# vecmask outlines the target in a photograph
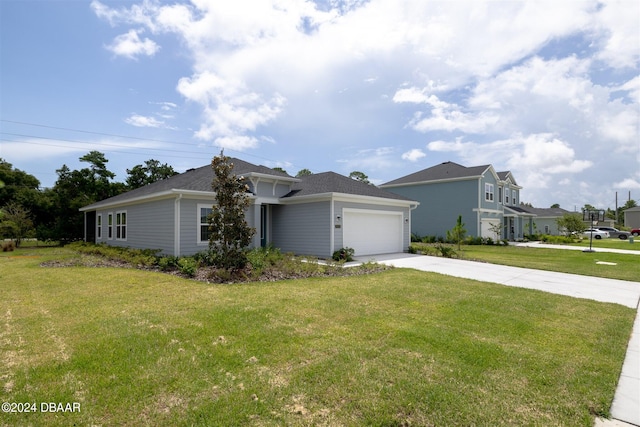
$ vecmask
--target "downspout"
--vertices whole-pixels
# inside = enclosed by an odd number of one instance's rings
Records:
[[[177,195],[174,204],[174,253],[173,255],[177,257],[180,256],[180,233],[181,211],[181,205],[182,193]]]

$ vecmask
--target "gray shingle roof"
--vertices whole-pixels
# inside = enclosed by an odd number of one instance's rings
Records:
[[[561,208],[538,208],[526,206],[521,206],[526,212],[534,214],[540,217],[560,217],[566,214],[571,212]]]
[[[469,178],[478,177],[490,167],[490,165],[484,165],[472,167],[466,167],[456,163],[448,161],[434,166],[405,176],[389,182],[385,183],[381,187],[396,185],[410,184],[451,179]]]
[[[381,189],[373,185],[367,184],[339,174],[332,172],[325,172],[302,177],[300,182],[294,184],[291,192],[284,196],[284,198],[289,198],[321,194],[330,193],[338,193],[401,200],[410,201],[410,199]]]
[[[148,197],[173,190],[184,191],[199,191],[208,192],[212,191],[211,185],[214,178],[214,174],[211,165],[206,165],[171,177],[83,207],[82,210],[90,210],[105,205],[110,205],[116,203],[124,203],[131,200]],[[290,198],[308,195],[330,193],[330,192],[410,201],[406,198],[380,189],[372,185],[366,184],[333,172],[327,172],[303,177],[293,187],[293,191],[283,197]],[[230,158],[234,166],[233,172],[237,175],[244,175],[252,173],[257,173],[295,180],[290,175],[264,166],[255,165],[236,158]]]
[[[197,191],[212,191],[212,182],[214,178],[214,173],[211,164],[194,169],[190,169],[185,172],[157,182],[141,187],[84,207],[83,210],[94,207],[98,207],[105,204],[119,203],[160,193],[172,190]],[[236,158],[230,158],[231,163],[234,165],[233,173],[237,175],[242,175],[252,173],[260,173],[280,177],[293,178],[287,174],[267,167],[255,165]]]

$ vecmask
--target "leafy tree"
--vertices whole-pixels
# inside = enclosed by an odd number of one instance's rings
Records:
[[[549,207],[552,208],[560,208],[560,204],[556,203],[554,204],[553,204]]]
[[[51,212],[52,219],[48,226],[39,228],[39,238],[44,238],[50,240],[58,240],[64,243],[70,241],[83,239],[84,233],[84,217],[79,208],[121,193],[125,190],[124,184],[110,182],[116,176],[105,167],[108,162],[103,153],[92,151],[81,157],[80,161],[90,163],[89,167],[78,170],[70,170],[68,166],[64,165],[57,170],[58,178],[50,194]]]
[[[19,247],[21,242],[29,233],[33,231],[33,223],[31,219],[31,215],[29,211],[15,202],[12,202],[2,208],[2,214],[0,217],[0,234],[4,237],[12,238],[15,241],[16,247]]]
[[[245,249],[251,242],[252,237],[255,233],[255,229],[248,226],[245,217],[245,210],[251,205],[247,193],[249,189],[242,179],[233,174],[234,165],[226,155],[221,151],[220,155],[213,158],[211,165],[215,175],[212,184],[212,188],[216,195],[216,203],[212,208],[212,212],[209,217],[210,230],[209,247],[214,265],[229,270],[241,269],[245,267],[247,260]]]
[[[356,171],[354,171],[350,173],[349,178],[368,184],[372,184],[369,180],[367,175],[362,172]]]
[[[300,177],[312,175],[312,172],[308,169],[305,168],[305,169],[300,170],[296,175],[296,177]]]
[[[274,169],[272,170],[278,171],[284,173],[288,175],[287,171],[284,168],[280,167],[275,167],[271,169]]]
[[[457,243],[458,249],[460,251],[462,240],[465,238],[467,231],[464,227],[465,225],[462,221],[462,215],[458,215],[456,226],[451,230],[447,230],[447,240]]]
[[[570,235],[575,234],[581,233],[587,228],[582,219],[579,215],[572,213],[567,213],[561,217],[556,220],[557,225],[559,230],[564,230],[566,234]]]
[[[145,161],[144,165],[137,165],[132,168],[126,170],[128,175],[126,182],[128,189],[133,189],[145,186],[154,182],[169,178],[177,174],[177,173],[169,164],[160,164],[159,160],[152,159]]]

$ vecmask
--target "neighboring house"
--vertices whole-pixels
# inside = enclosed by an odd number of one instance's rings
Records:
[[[527,212],[534,215],[533,234],[537,233],[549,235],[559,235],[563,234],[561,230],[558,229],[557,220],[567,214],[576,214],[575,212],[571,212],[561,208],[535,208],[521,205],[520,207]],[[581,215],[579,212],[577,215]]]
[[[520,206],[520,187],[510,172],[496,172],[492,165],[466,167],[453,162],[445,162],[384,184],[379,187],[420,203],[412,215],[412,233],[421,236],[446,236],[446,232],[455,226],[458,215],[461,215],[468,235],[498,239],[518,240],[533,232],[533,214],[524,211]],[[498,229],[498,233],[493,232]]]
[[[234,174],[243,178],[248,186],[251,205],[246,212],[246,221],[256,230],[251,247],[272,245],[284,251],[327,258],[342,247],[352,247],[358,256],[405,251],[410,243],[411,212],[418,204],[404,197],[332,172],[316,174],[300,178],[294,178],[285,173],[232,158]],[[204,166],[81,208],[85,216],[85,241],[137,248],[160,249],[164,254],[177,256],[190,255],[208,249],[208,228],[207,217],[216,199],[210,185],[215,176],[210,166]]]
[[[624,223],[625,227],[629,227],[633,229],[640,228],[640,207],[632,207],[624,210]]]

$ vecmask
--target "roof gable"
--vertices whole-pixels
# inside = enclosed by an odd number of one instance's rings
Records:
[[[448,161],[429,168],[413,173],[381,185],[381,187],[392,186],[406,185],[436,181],[441,181],[461,179],[479,179],[487,169],[491,168],[491,165],[484,165],[472,167],[466,167],[453,162]]]
[[[182,192],[194,191],[195,192],[212,192],[212,182],[215,176],[211,164],[194,169],[190,169],[185,172],[160,181],[155,182],[147,185],[95,203],[84,207],[80,210],[85,210],[106,205],[125,203],[129,201],[138,200],[173,191]],[[277,171],[264,166],[255,165],[236,158],[230,158],[230,161],[233,165],[233,173],[238,176],[244,176],[249,177],[254,174],[273,176],[274,179],[283,179],[294,182],[298,180],[283,172]]]

